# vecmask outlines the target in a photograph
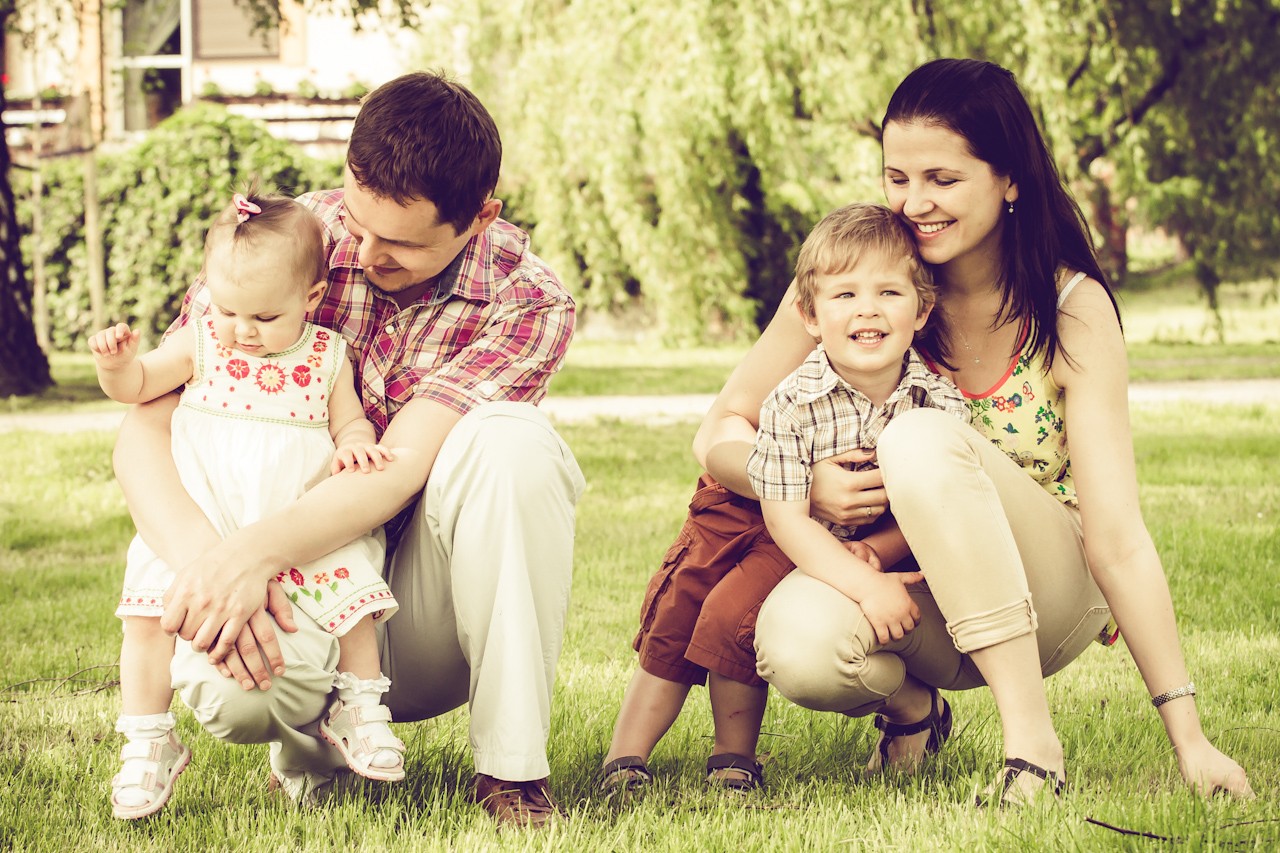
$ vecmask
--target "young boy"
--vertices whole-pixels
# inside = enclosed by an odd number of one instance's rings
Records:
[[[861,602],[882,642],[909,629],[913,606],[904,585],[922,579],[919,573],[881,574],[878,554],[855,538],[858,530],[825,525],[808,515],[812,463],[858,448],[870,449],[892,415],[921,405],[939,408],[968,419],[963,397],[952,383],[930,372],[910,346],[935,304],[932,277],[919,258],[913,237],[887,207],[859,203],[835,210],[818,224],[803,245],[796,265],[797,307],[809,332],[820,342],[814,353],[770,395],[761,411],[759,433],[748,471],[760,503],[734,494],[704,473],[683,529],[649,585],[636,642],[640,666],[628,688],[601,774],[605,792],[642,787],[654,778],[644,760],[677,717],[691,685],[708,677],[716,743],[707,765],[708,781],[739,792],[760,788],[764,781],[755,755],[768,687],[756,674],[753,641],[755,617],[766,595],[796,565]]]

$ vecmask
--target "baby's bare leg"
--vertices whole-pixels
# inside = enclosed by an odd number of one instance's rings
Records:
[[[131,716],[162,714],[169,711],[173,695],[170,672],[170,666],[174,651],[174,638],[161,630],[159,617],[124,617],[124,636],[121,650],[120,673],[123,714]]]
[[[381,665],[372,617],[367,616],[362,619],[338,640],[339,648],[338,671],[349,673],[363,680],[377,679],[382,676]]]

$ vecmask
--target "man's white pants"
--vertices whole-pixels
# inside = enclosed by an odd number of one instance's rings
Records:
[[[585,483],[573,455],[542,413],[529,404],[500,402],[483,405],[463,417],[445,439],[422,496],[390,560],[387,580],[401,608],[379,631],[383,671],[393,682],[385,700],[397,722],[425,719],[470,703],[470,739],[476,771],[511,782],[548,776],[546,749],[555,667],[560,654],[571,579],[575,507]],[[343,762],[337,751],[318,738],[318,720],[328,706],[339,647],[335,638],[298,613],[299,632],[279,635],[287,669],[268,691],[246,691],[208,665],[206,657],[179,639],[173,665],[173,684],[211,735],[233,743],[271,743],[271,767],[294,795],[324,783]]]

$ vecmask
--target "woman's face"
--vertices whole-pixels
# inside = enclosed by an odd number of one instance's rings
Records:
[[[987,264],[999,263],[1001,234],[1009,203],[1017,200],[1018,188],[1009,178],[997,175],[987,163],[971,155],[963,137],[939,125],[891,122],[886,125],[882,136],[885,192],[889,207],[911,226],[924,260],[939,267],[961,260],[979,260]]]

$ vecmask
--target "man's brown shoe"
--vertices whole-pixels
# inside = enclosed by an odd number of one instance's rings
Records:
[[[548,790],[547,779],[513,782],[502,780],[483,774],[477,774],[473,781],[473,801],[482,806],[501,825],[541,827],[555,815],[561,814],[560,809]]]

